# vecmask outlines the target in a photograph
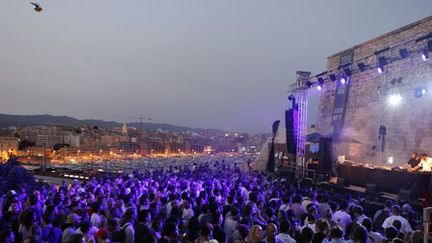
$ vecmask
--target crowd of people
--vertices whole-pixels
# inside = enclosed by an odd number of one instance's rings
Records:
[[[172,243],[176,242],[213,243],[256,243],[260,242],[279,243],[306,242],[422,242],[423,234],[412,215],[412,209],[408,204],[399,205],[390,200],[386,201],[382,208],[373,209],[362,194],[343,194],[313,186],[299,186],[290,182],[289,178],[277,178],[273,175],[242,169],[240,165],[232,161],[226,160],[210,161],[210,157],[208,161],[200,161],[181,168],[174,166],[163,171],[158,170],[135,172],[129,174],[107,175],[84,181],[75,181],[71,184],[51,185],[43,184],[33,191],[19,190],[12,190],[0,198],[0,242],[35,242],[52,243],[57,242],[70,243],[79,242]]]

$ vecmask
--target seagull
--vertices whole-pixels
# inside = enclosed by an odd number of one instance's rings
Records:
[[[41,12],[43,9],[38,3],[30,2],[34,7],[34,10],[37,12]]]

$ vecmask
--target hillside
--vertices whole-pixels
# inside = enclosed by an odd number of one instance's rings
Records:
[[[47,114],[41,115],[18,115],[0,114],[0,128],[3,128],[11,126],[23,127],[36,126],[65,125],[76,127],[82,126],[84,125],[97,126],[106,128],[110,128],[122,126],[122,124],[118,122],[114,121],[109,121],[89,119],[80,120],[78,119],[66,116],[55,116]],[[200,132],[205,131],[218,132],[222,133],[224,131],[217,129],[204,129],[194,128],[179,126],[174,125],[165,123],[152,123],[144,122],[143,127],[144,129],[153,131],[159,129],[163,130],[179,132],[184,131],[193,131]],[[141,125],[136,122],[132,123],[128,123],[128,126],[138,127]]]

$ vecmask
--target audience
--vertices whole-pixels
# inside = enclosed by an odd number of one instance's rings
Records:
[[[364,196],[343,194],[338,193],[314,186],[297,186],[289,182],[290,178],[278,179],[267,174],[241,169],[237,166],[231,166],[229,158],[220,162],[212,161],[209,156],[207,161],[200,160],[183,166],[174,165],[160,170],[154,169],[126,174],[108,174],[83,181],[74,181],[69,185],[65,183],[58,185],[41,184],[32,191],[18,190],[9,192],[0,203],[0,243],[25,242],[61,243],[75,242],[172,243],[176,242],[201,243],[247,243],[338,242],[420,242],[423,238],[422,231],[414,231],[413,210],[407,203],[402,208],[389,200],[385,202],[383,210],[373,210]]]

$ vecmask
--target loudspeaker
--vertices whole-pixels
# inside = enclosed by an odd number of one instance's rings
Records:
[[[347,187],[351,184],[350,183],[348,179],[346,178],[344,178],[338,177],[336,182],[338,186]]]
[[[411,190],[400,189],[398,194],[399,196],[399,200],[404,200],[411,199]]]
[[[369,195],[376,195],[376,196],[380,195],[380,191],[378,186],[376,184],[372,184],[368,183],[367,182],[366,189],[365,193]]]
[[[286,135],[286,139],[287,149],[288,153],[295,155],[296,153],[296,143],[294,133],[295,135],[295,126],[294,124],[296,119],[295,118],[297,114],[297,110],[295,109],[290,109],[285,111],[285,119]]]
[[[332,144],[332,138],[325,138],[323,137],[319,139],[319,165],[320,163],[319,169],[320,173],[330,173],[332,170],[333,165]]]

